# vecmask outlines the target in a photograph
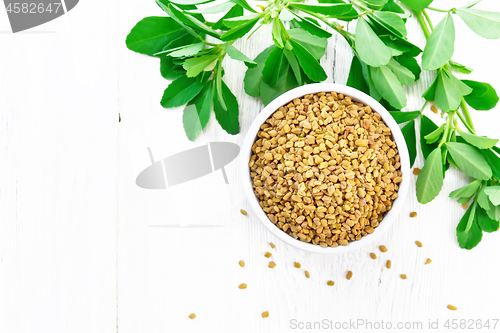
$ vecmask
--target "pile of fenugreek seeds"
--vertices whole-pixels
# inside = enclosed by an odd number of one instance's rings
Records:
[[[385,125],[380,115],[368,106],[352,101],[350,97],[341,94],[320,92],[295,99],[272,114],[260,128],[252,148],[252,153],[249,163],[254,192],[263,210],[275,225],[296,239],[324,247],[345,245],[373,232],[398,196],[399,183],[403,180],[400,168],[400,157],[390,129]]]

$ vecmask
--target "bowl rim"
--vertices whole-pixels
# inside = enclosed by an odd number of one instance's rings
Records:
[[[295,88],[279,96],[262,109],[249,128],[243,141],[239,161],[243,191],[252,210],[263,225],[277,238],[289,245],[307,252],[322,254],[344,253],[353,251],[371,243],[387,231],[397,218],[404,204],[409,187],[410,177],[410,164],[408,151],[404,137],[399,126],[387,110],[377,101],[360,90],[344,85],[332,83],[314,83]],[[400,157],[402,175],[403,179],[399,186],[398,195],[393,204],[392,208],[384,217],[373,233],[363,237],[359,240],[351,242],[347,246],[329,247],[324,248],[318,245],[303,242],[290,236],[283,231],[270,221],[260,206],[253,190],[248,164],[251,154],[251,149],[261,125],[281,106],[286,104],[296,98],[309,94],[314,94],[320,92],[334,92],[349,96],[354,100],[369,106],[375,111],[380,114],[386,125],[391,129],[392,135],[396,143]]]

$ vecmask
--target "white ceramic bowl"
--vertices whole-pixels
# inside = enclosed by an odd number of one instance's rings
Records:
[[[302,250],[315,253],[327,254],[342,253],[358,249],[370,243],[387,231],[396,219],[404,203],[409,186],[410,179],[410,168],[409,155],[403,135],[398,125],[386,109],[370,96],[356,89],[343,85],[328,83],[317,83],[302,86],[291,90],[278,97],[266,106],[259,114],[250,127],[244,140],[240,155],[240,169],[243,189],[253,212],[270,232],[285,243]],[[303,242],[290,236],[280,229],[270,221],[260,206],[257,198],[254,193],[248,165],[251,155],[251,148],[255,140],[260,127],[280,106],[287,104],[295,98],[299,98],[305,95],[323,92],[333,92],[331,91],[349,96],[354,100],[369,106],[375,111],[379,113],[387,126],[391,129],[393,137],[396,143],[400,157],[402,175],[403,179],[399,186],[398,197],[394,202],[392,208],[385,216],[373,233],[363,237],[359,240],[351,242],[347,246],[329,247],[324,248],[318,245]]]

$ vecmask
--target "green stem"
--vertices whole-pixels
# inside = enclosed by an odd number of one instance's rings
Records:
[[[472,134],[476,134],[475,130],[469,110],[467,104],[466,104],[464,99],[462,97],[461,106],[461,107],[468,124],[472,130],[471,132]]]
[[[421,116],[426,106],[428,105],[429,101],[426,101],[422,107],[420,111]]]
[[[444,10],[431,7],[427,7],[428,9],[433,11],[440,12],[448,13],[450,11],[448,10]]]
[[[475,133],[474,129],[471,128],[463,116],[460,112],[457,112],[457,114],[461,121],[464,125],[469,131],[469,132],[473,134]]]
[[[443,144],[447,142],[449,132],[452,128],[452,124],[454,116],[454,113],[457,111],[451,111],[453,112],[449,112],[448,115],[447,119],[444,133],[438,147],[440,148]]]
[[[434,27],[430,18],[425,10],[425,9],[422,11],[428,24],[431,31],[435,30],[434,29]]]
[[[431,33],[430,32],[427,24],[421,11],[415,11],[415,15],[421,27],[423,32],[426,39],[428,39]]]

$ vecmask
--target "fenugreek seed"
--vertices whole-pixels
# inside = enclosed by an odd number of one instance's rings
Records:
[[[389,269],[391,269],[391,260],[387,260],[386,264],[386,268]]]
[[[343,239],[339,240],[338,239],[338,243],[343,246],[347,246],[349,243],[347,240]]]
[[[467,203],[463,203],[462,206],[465,210],[466,209],[468,208],[468,201]]]
[[[414,176],[415,175],[419,175],[421,171],[421,169],[419,168],[414,168],[413,171]]]
[[[417,212],[411,212],[410,215],[411,218],[413,218],[417,216]]]
[[[267,258],[269,258],[273,255],[269,252],[265,252],[264,256]]]
[[[400,275],[401,279],[406,280],[407,278],[408,277],[404,274],[402,274]]]
[[[262,318],[266,318],[269,317],[269,312],[268,311],[264,311],[262,314]]]
[[[297,262],[294,262],[294,267],[297,268],[301,268],[301,264]]]
[[[423,246],[421,242],[417,240],[416,242],[415,240],[415,242],[418,247],[422,247]]]
[[[191,313],[188,317],[191,319],[195,319],[196,317],[197,316],[193,313]]]
[[[275,247],[275,246],[271,241],[269,244],[273,250]]]
[[[240,266],[243,267],[245,266],[245,262],[242,260],[240,260],[239,263]]]
[[[273,261],[271,261],[268,266],[269,268],[273,268],[276,266],[276,262],[275,264]]]
[[[328,286],[334,286],[335,282],[334,284],[334,281],[329,280],[327,283]]]
[[[428,258],[425,263],[425,265],[429,264],[433,261],[429,258]]]
[[[238,288],[241,289],[246,289],[247,288],[247,284],[245,283],[243,283],[239,285]]]
[[[386,247],[386,246],[383,245],[379,247],[380,251],[385,253],[386,252],[388,251]]]
[[[371,254],[370,252],[370,256],[373,260],[377,259],[377,258],[376,254],[372,252]]]
[[[448,305],[447,307],[449,310],[456,311],[457,309],[458,308],[452,305]]]
[[[438,113],[438,109],[434,106],[431,106],[431,111],[437,114]]]
[[[310,274],[306,269],[305,274],[306,278],[310,278]]]
[[[241,209],[240,210],[241,214],[244,214],[242,215],[247,216],[247,212],[245,210]]]
[[[352,271],[348,271],[347,276],[346,274],[346,279],[349,280],[351,279],[353,275]]]

